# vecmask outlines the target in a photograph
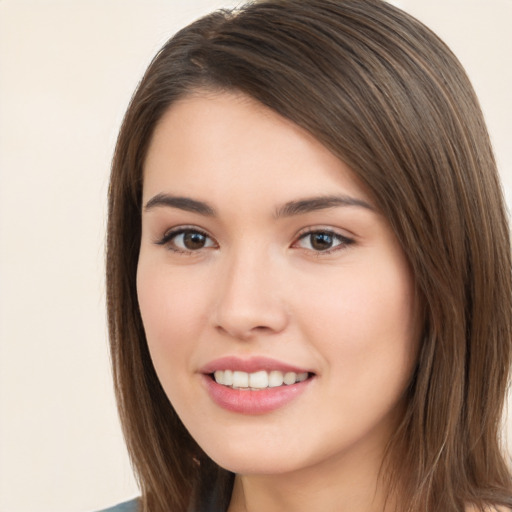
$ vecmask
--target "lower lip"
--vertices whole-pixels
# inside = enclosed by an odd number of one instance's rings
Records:
[[[250,414],[254,415],[268,413],[283,407],[295,399],[305,391],[309,386],[313,378],[311,377],[304,381],[289,385],[285,385],[273,388],[267,388],[256,391],[253,390],[235,389],[216,383],[209,375],[203,375],[203,381],[210,396],[215,403],[221,407],[229,411],[244,414]]]

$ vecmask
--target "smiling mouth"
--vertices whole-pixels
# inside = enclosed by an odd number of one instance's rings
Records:
[[[216,383],[233,389],[257,391],[272,388],[276,388],[284,386],[288,386],[305,381],[314,375],[307,372],[298,373],[294,372],[282,372],[277,370],[269,371],[262,370],[250,373],[242,371],[232,370],[218,370],[209,375]]]

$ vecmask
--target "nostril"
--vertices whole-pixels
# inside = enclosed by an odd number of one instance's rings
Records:
[[[251,327],[246,328],[242,325],[224,325],[220,324],[216,326],[216,330],[224,335],[228,335],[239,340],[249,340],[253,337],[258,334],[263,335],[270,334],[275,331],[272,327],[263,325],[259,325]]]

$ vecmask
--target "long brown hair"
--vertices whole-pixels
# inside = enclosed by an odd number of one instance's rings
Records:
[[[459,62],[439,38],[414,18],[379,0],[271,0],[252,3],[236,11],[219,11],[201,19],[176,34],[155,57],[134,94],[121,129],[113,162],[109,199],[107,263],[108,314],[115,387],[126,441],[141,488],[143,511],[186,510],[200,505],[207,495],[222,508],[229,502],[233,476],[208,459],[186,431],[161,387],[150,360],[137,301],[135,279],[140,241],[141,205],[144,159],[156,124],[173,102],[196,89],[235,90],[248,95],[309,131],[345,163],[365,183],[394,230],[411,264],[423,306],[424,327],[417,367],[407,394],[407,409],[400,427],[390,443],[384,471],[389,489],[398,493],[400,511],[461,511],[468,502],[482,509],[487,504],[512,505],[511,478],[499,445],[500,425],[511,359],[512,286],[509,238],[505,210],[493,153],[477,98]]]

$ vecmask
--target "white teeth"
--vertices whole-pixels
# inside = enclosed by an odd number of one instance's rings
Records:
[[[292,372],[286,372],[284,376],[284,384],[289,385],[294,384],[296,379],[296,373]]]
[[[245,387],[245,388],[249,387],[249,374],[245,372],[239,371],[234,371],[233,374],[233,387],[240,388]]]
[[[218,370],[214,372],[214,378],[217,383],[223,383],[224,381],[224,374],[225,372],[221,370]]]
[[[258,372],[249,374],[249,387],[253,388],[262,389],[268,387],[269,379],[267,371],[260,371]]]
[[[278,371],[271,371],[269,374],[269,387],[278,387],[283,385],[284,380],[284,376],[282,372]]]
[[[305,381],[308,377],[308,373],[306,372],[298,374],[297,375],[297,381],[300,382]]]
[[[301,373],[289,372],[284,373],[276,370],[268,372],[264,370],[252,373],[228,370],[219,370],[214,372],[214,379],[219,384],[236,388],[251,389],[256,390],[277,387],[284,385],[291,385],[298,382],[302,382],[308,378],[308,372]]]
[[[225,370],[223,373],[223,381],[222,381],[224,385],[233,385],[233,371],[231,370]]]

